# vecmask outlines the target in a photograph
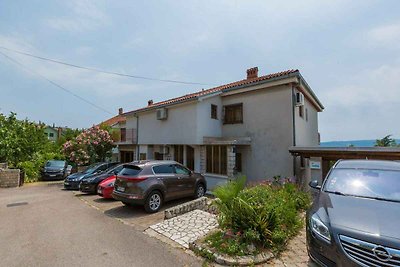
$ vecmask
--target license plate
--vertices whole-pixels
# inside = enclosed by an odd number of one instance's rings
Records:
[[[117,191],[124,192],[125,190],[125,188],[123,187],[117,187]]]
[[[57,175],[55,174],[50,174],[49,176],[51,177],[55,177]]]
[[[65,185],[69,185],[69,183],[68,182],[64,182]]]

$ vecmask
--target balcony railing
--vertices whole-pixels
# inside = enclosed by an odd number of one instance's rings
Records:
[[[136,144],[137,138],[137,133],[136,129],[130,129],[122,128],[120,129],[114,129],[111,134],[115,144]]]

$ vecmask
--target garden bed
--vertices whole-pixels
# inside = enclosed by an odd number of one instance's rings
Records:
[[[248,265],[266,262],[285,249],[288,240],[295,236],[304,225],[304,211],[310,204],[310,196],[297,188],[295,184],[275,182],[263,184],[245,188],[245,178],[241,178],[216,189],[214,193],[216,197],[214,204],[218,211],[218,220],[220,228],[201,239],[191,243],[190,248],[200,255],[221,264],[230,265]]]

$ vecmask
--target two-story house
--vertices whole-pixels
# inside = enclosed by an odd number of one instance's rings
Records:
[[[179,97],[155,103],[151,99],[146,107],[125,113],[126,124],[136,130],[137,146],[131,150],[135,152],[134,159],[171,159],[182,163],[189,168],[206,176],[211,187],[239,174],[245,174],[250,181],[269,178],[278,175],[291,178],[301,166],[301,162],[292,157],[288,150],[291,146],[319,146],[318,115],[324,108],[298,70],[290,70],[258,77],[258,68],[247,69],[246,79]]]
[[[111,128],[111,133],[114,143],[115,147],[112,151],[112,160],[115,161],[126,162],[130,162],[134,160],[135,156],[135,151],[137,139],[136,136],[136,125],[132,126],[127,122],[126,118],[123,114],[123,109],[119,108],[117,115],[99,124],[100,125],[105,125]]]

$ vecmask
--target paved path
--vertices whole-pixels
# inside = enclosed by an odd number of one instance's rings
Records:
[[[0,189],[0,252],[1,266],[105,266],[200,266],[202,261],[178,249],[173,248],[144,234],[106,214],[86,205],[71,192],[61,190],[60,185],[49,185],[45,183],[37,186],[29,185],[13,189]]]
[[[176,242],[185,248],[189,248],[189,243],[196,240],[200,237],[206,235],[210,230],[215,229],[218,225],[218,223],[215,215],[209,213],[201,210],[195,210],[184,214],[164,221],[160,223],[150,226],[150,228],[159,233]]]
[[[293,239],[289,241],[287,248],[280,256],[279,258],[273,260],[264,266],[285,267],[317,267],[317,265],[309,260],[308,254],[307,254],[305,229],[303,229],[298,236],[294,237]]]

